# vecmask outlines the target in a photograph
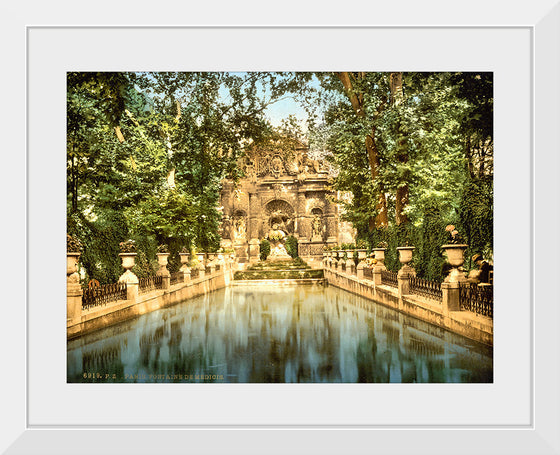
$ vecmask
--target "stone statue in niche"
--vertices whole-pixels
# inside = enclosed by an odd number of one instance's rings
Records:
[[[320,214],[315,214],[313,217],[311,225],[312,227],[312,241],[320,241],[322,240],[323,226],[322,220]]]
[[[235,223],[235,227],[234,234],[235,240],[245,240],[246,236],[246,228],[245,221],[244,217],[240,217],[236,219]]]
[[[232,223],[230,217],[226,215],[223,220],[222,225],[222,238],[225,239],[231,239],[232,235]]]

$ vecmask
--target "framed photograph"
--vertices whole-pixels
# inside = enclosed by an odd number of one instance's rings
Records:
[[[22,152],[7,158],[10,171],[5,192],[11,219],[26,220],[18,229],[3,227],[5,238],[19,237],[7,243],[10,262],[4,276],[20,275],[9,288],[2,339],[7,368],[2,375],[2,436],[0,447],[4,453],[143,453],[182,451],[210,453],[340,453],[344,452],[421,453],[457,453],[560,454],[560,422],[558,312],[553,286],[558,276],[557,252],[558,196],[558,82],[560,78],[559,4],[543,1],[513,12],[500,2],[484,5],[485,15],[475,8],[428,14],[436,6],[424,1],[421,13],[411,3],[397,19],[387,4],[367,6],[372,24],[362,24],[360,13],[354,22],[338,25],[334,8],[320,12],[302,9],[309,21],[289,26],[287,12],[279,12],[273,23],[255,15],[243,26],[231,23],[229,6],[216,11],[215,25],[207,25],[208,7],[188,7],[188,26],[137,26],[146,22],[137,11],[129,11],[113,25],[82,26],[84,20],[69,15],[61,22],[53,11],[39,20],[22,10],[21,18],[5,25],[5,42],[26,38],[7,53],[17,72],[2,74],[10,104],[9,122],[13,122],[12,150]],[[492,380],[458,384],[343,384],[228,383],[78,383],[68,380],[64,235],[66,228],[67,73],[74,71],[150,72],[341,71],[485,72],[494,74],[494,254],[495,270]],[[291,219],[271,210],[269,236],[275,247],[283,225],[289,231]],[[323,213],[313,212],[309,232],[321,235],[312,225]],[[270,156],[269,172],[280,172]],[[236,234],[245,232],[239,223],[233,225]],[[22,148],[21,137],[26,137],[26,152]]]

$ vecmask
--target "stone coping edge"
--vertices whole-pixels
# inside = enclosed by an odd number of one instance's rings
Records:
[[[233,280],[231,283],[232,286],[239,286],[262,285],[285,286],[292,285],[323,285],[327,284],[326,278],[317,278],[315,279],[278,279],[256,280]]]

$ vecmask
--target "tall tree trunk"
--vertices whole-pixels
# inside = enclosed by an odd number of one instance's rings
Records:
[[[408,222],[408,218],[405,212],[405,210],[409,202],[409,187],[408,182],[406,179],[398,184],[396,192],[396,211],[395,215],[396,224],[399,225],[404,224]],[[406,147],[406,141],[402,136],[397,142],[399,149],[403,151],[397,154],[397,160],[402,165],[406,165],[409,159]]]
[[[340,72],[336,74],[344,86],[347,95],[354,111],[359,118],[365,119],[365,112],[363,104],[363,95],[355,92],[352,83],[353,76],[348,72]],[[371,174],[372,181],[375,183],[379,173],[380,162],[378,150],[375,141],[375,125],[372,125],[372,130],[371,134],[366,136],[365,143]],[[387,207],[386,198],[382,188],[380,186],[378,199],[376,206],[377,215],[374,219],[370,220],[370,228],[388,227]],[[360,79],[365,79],[365,72],[360,72],[357,77]]]
[[[479,174],[479,178],[483,178],[485,173],[485,169],[486,153],[485,145],[482,140],[479,140],[480,146],[479,151],[480,149],[480,153]]]
[[[366,148],[371,171],[371,178],[374,183],[378,177],[380,162],[378,152],[374,138],[375,136],[375,127],[372,127],[372,133],[366,137]],[[374,220],[374,226],[370,225],[370,229],[374,228],[387,227],[388,225],[387,207],[385,195],[381,188],[376,205],[377,214]]]
[[[175,178],[175,166],[173,162],[173,158],[174,152],[172,147],[171,138],[170,134],[168,132],[167,137],[166,145],[168,152],[168,165],[169,167],[167,177],[167,184],[170,189],[176,189]],[[176,99],[176,107],[177,111],[175,119],[177,123],[181,116],[181,111],[180,102]]]
[[[466,140],[466,152],[467,164],[470,177],[473,178],[475,177],[474,173],[474,169],[472,159],[472,151],[471,140],[470,135],[467,135]]]
[[[76,213],[78,211],[77,200],[77,174],[75,162],[74,145],[72,147],[73,151],[73,155],[71,161],[71,177],[72,181],[71,185],[72,197],[71,199],[72,203],[72,213]]]
[[[396,193],[396,211],[395,216],[396,224],[399,225],[407,223],[408,219],[405,210],[409,201],[409,186],[406,177],[400,182],[398,182]],[[397,106],[403,101],[404,97],[402,82],[402,72],[392,72],[390,76],[391,104]],[[399,164],[406,165],[408,162],[408,152],[406,144],[406,140],[402,134],[399,123],[398,132],[399,136],[396,141],[397,145],[397,160]]]
[[[166,142],[168,161],[168,165],[167,184],[169,189],[175,189],[175,167],[173,163],[173,152],[170,135],[168,133]]]

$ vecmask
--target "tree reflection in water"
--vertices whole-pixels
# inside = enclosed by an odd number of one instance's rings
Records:
[[[164,309],[143,315],[133,320],[70,341],[68,345],[68,382],[316,382],[492,382],[493,372],[492,349],[333,287],[263,287],[252,286],[229,288]]]

